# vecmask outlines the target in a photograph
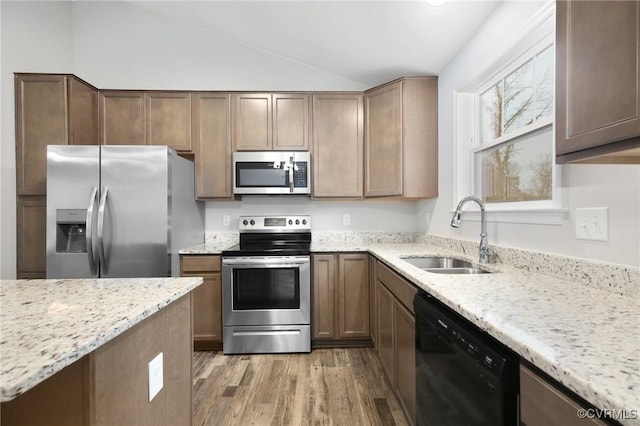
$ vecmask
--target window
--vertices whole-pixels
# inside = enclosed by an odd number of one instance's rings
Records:
[[[479,144],[474,150],[475,162],[475,192],[482,194],[486,203],[496,203],[551,200],[553,189],[553,175],[554,153],[552,127],[554,77],[553,46],[545,46],[531,58],[507,74],[477,96],[477,122]]]
[[[561,224],[563,211],[560,207],[560,191],[558,167],[555,163],[555,150],[553,124],[554,108],[554,3],[550,2],[533,18],[520,35],[507,40],[508,45],[503,47],[502,54],[495,54],[497,60],[485,71],[471,77],[471,81],[455,93],[455,115],[456,163],[454,204],[464,196],[474,195],[484,200],[489,220],[501,222]]]

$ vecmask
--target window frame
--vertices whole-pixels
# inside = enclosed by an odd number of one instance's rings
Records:
[[[551,116],[535,122],[509,134],[500,136],[489,143],[480,144],[480,96],[514,71],[551,45],[555,50],[555,3],[550,1],[536,14],[525,28],[503,51],[488,69],[480,73],[473,81],[454,91],[454,196],[451,212],[455,210],[458,200],[468,195],[478,196],[476,189],[476,167],[475,154],[550,126],[553,150],[552,154],[553,164],[552,169],[553,179],[552,200],[486,203],[487,220],[491,222],[551,224],[560,226],[569,210],[562,207],[562,199],[560,179],[560,166],[555,163],[555,133],[554,128],[555,106],[555,92]],[[470,220],[479,220],[478,210],[467,214]]]

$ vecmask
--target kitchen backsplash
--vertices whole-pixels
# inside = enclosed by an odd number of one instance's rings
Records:
[[[580,258],[569,257],[549,253],[491,245],[495,252],[495,262],[521,269],[546,275],[596,288],[602,289],[622,296],[640,299],[640,268],[624,265],[612,264]],[[434,235],[422,234],[416,235],[415,242],[431,245],[474,256],[478,251],[478,241],[464,240]]]
[[[613,264],[528,250],[491,245],[495,252],[495,261],[513,267],[604,290],[630,298],[640,299],[640,268],[630,266]],[[422,243],[473,256],[478,253],[478,241],[466,240],[428,234],[408,232],[327,232],[317,231],[312,234],[313,243],[323,245],[334,245],[339,247],[352,246],[354,250],[366,248],[366,244],[385,243]],[[238,232],[217,232],[206,234],[205,242],[231,246],[238,243]]]

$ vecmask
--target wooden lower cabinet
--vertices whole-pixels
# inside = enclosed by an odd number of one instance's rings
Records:
[[[19,196],[17,202],[17,278],[21,279],[46,278],[46,197],[42,196],[33,197],[27,196]]]
[[[369,264],[368,253],[346,253],[344,254],[335,254],[313,255],[312,302],[312,338],[316,341],[350,341],[370,344],[369,302]]]
[[[380,262],[376,262],[376,308],[377,322],[375,326],[377,335],[376,348],[380,358],[382,366],[392,387],[405,411],[407,418],[414,424],[416,419],[415,346],[415,315],[413,309],[413,298],[417,291],[416,287],[396,274]]]
[[[42,425],[57,426],[143,425],[190,425],[192,421],[192,364],[193,354],[190,341],[191,331],[191,293],[189,293],[102,346],[57,373],[15,399],[1,404],[2,426],[38,426]],[[163,389],[149,402],[148,379],[148,365],[159,353],[163,353]]]
[[[193,342],[195,350],[222,350],[222,299],[221,276],[221,257],[217,255],[181,255],[181,276],[203,276],[203,284],[193,291]]]
[[[578,410],[585,408],[557,388],[552,384],[530,369],[521,364],[520,369],[520,376],[521,426],[604,426],[605,423],[597,419],[582,418],[578,417]]]

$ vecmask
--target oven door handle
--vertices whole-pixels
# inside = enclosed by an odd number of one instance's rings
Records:
[[[259,258],[255,259],[239,258],[223,258],[222,264],[225,265],[262,268],[267,267],[299,266],[304,265],[309,265],[310,261],[309,257],[301,257],[299,258],[289,258],[285,259],[269,258]]]

